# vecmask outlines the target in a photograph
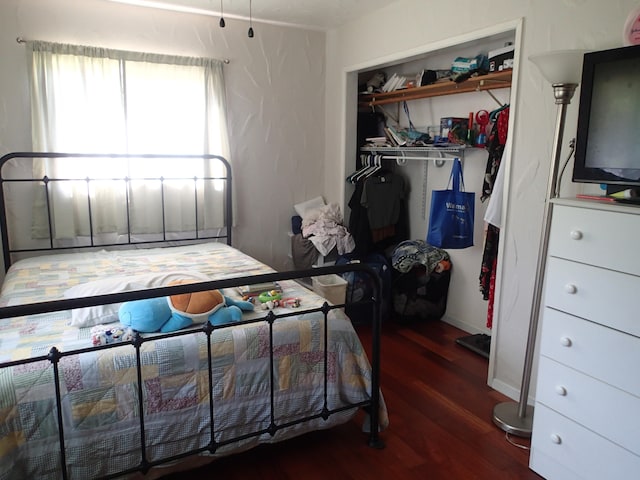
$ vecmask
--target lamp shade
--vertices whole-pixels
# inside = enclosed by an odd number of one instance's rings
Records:
[[[529,58],[538,68],[547,81],[552,84],[579,84],[581,79],[583,58],[587,50],[562,50],[558,51],[552,51],[544,52],[532,55]]]

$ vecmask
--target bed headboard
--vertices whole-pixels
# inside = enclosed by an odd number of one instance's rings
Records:
[[[36,152],[14,152],[0,157],[0,230],[5,270],[18,258],[68,250],[89,249],[141,248],[163,244],[179,244],[203,241],[223,241],[230,245],[232,240],[232,178],[230,165],[226,159],[217,155],[97,154]]]

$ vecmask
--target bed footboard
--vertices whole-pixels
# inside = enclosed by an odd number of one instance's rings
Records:
[[[154,466],[182,459],[195,454],[224,455],[249,448],[259,442],[284,440],[312,429],[326,428],[349,417],[356,409],[365,409],[369,417],[368,444],[374,448],[384,448],[379,432],[386,422],[386,412],[380,391],[381,280],[366,264],[350,264],[303,271],[276,273],[82,298],[4,307],[0,309],[0,318],[36,315],[104,304],[214,289],[232,289],[241,285],[302,279],[316,276],[357,271],[371,276],[375,294],[359,301],[372,305],[372,344],[367,347],[370,366],[368,390],[359,400],[339,402],[332,386],[336,377],[346,373],[335,369],[335,338],[346,335],[346,331],[336,327],[335,313],[346,305],[325,303],[312,309],[302,306],[294,311],[269,310],[255,318],[245,319],[231,325],[216,326],[206,323],[200,328],[181,330],[165,334],[141,335],[136,333],[130,341],[66,351],[51,348],[38,357],[0,363],[0,376],[5,384],[16,371],[40,376],[55,392],[50,411],[43,416],[51,439],[27,438],[32,431],[11,432],[11,418],[22,414],[7,399],[8,392],[3,393],[0,407],[7,418],[2,439],[4,453],[0,457],[6,468],[12,450],[27,442],[55,444],[56,458],[40,457],[40,462],[47,458],[52,462],[38,478],[114,478],[137,472],[147,473]],[[73,378],[69,364],[112,354],[120,349],[128,349],[132,363],[122,373],[112,372],[114,383],[128,382],[135,387],[125,392],[135,403],[135,414],[126,415],[125,431],[110,431],[108,416],[114,416],[117,406],[105,395],[101,404],[100,422],[94,426],[103,439],[94,444],[122,456],[122,463],[103,457],[104,453],[86,451],[92,443],[91,425],[73,423],[75,409],[82,409],[83,402],[74,397],[76,385],[83,379]],[[185,369],[184,375],[198,376],[194,397],[203,401],[192,407],[204,417],[195,423],[200,432],[182,444],[174,440],[182,435],[180,425],[167,426],[158,424],[157,414],[187,396],[178,393],[161,401],[152,394],[157,386],[149,374],[147,356],[160,351],[150,345],[168,344],[172,342],[188,342],[201,354],[198,361],[203,365],[200,373]],[[245,418],[246,430],[232,432],[228,427],[229,407],[230,390],[251,389],[255,383],[229,385],[220,381],[220,372],[233,370],[233,362],[221,354],[241,326],[255,327],[256,337],[242,338],[251,348],[264,349],[265,356],[254,361],[266,366],[268,389],[246,393],[254,397],[260,393],[259,403],[264,406],[265,418],[253,418],[249,412]],[[289,381],[282,376],[284,356],[290,346],[277,336],[287,317],[309,319],[303,334],[318,339],[321,358],[311,369],[298,366],[300,379],[320,375],[321,394],[310,393],[310,398],[297,398],[297,414],[283,414],[283,383]],[[118,440],[126,437],[134,448],[126,452],[115,452],[119,447]],[[24,474],[22,465],[13,465],[18,471],[5,470],[0,477]],[[35,401],[30,406],[36,409],[43,405]],[[105,439],[110,435],[115,439],[111,443]],[[78,464],[83,460],[91,463],[84,465]],[[167,438],[157,438],[165,433]]]

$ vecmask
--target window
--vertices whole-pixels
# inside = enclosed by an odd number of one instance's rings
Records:
[[[37,151],[85,153],[172,154],[217,154],[228,158],[228,147],[222,62],[210,59],[168,56],[32,41],[28,46],[31,53],[31,82],[33,149]],[[53,236],[58,239],[74,238],[88,234],[85,227],[87,185],[83,180],[71,185],[59,186],[52,192]],[[37,165],[39,178],[55,168],[56,174],[72,178],[112,178],[116,176],[142,177],[155,175],[159,163],[146,165],[145,170],[131,171],[131,166],[125,163],[100,164],[86,159],[76,159],[63,165],[45,161]],[[98,222],[94,227],[99,234],[118,234],[127,222],[123,195],[100,182],[92,182],[90,194]],[[194,208],[189,209],[187,204],[194,202],[192,192],[182,195],[183,185],[174,181],[164,194],[172,196],[173,211],[166,211],[166,226],[169,231],[182,232],[196,229]],[[145,189],[145,200],[154,188],[159,190],[159,185],[139,184],[130,191],[132,229],[141,234],[158,233],[163,220],[149,215],[153,206],[137,200]],[[211,195],[221,194],[221,185],[212,182],[202,188],[202,195],[209,201],[201,203],[208,211],[198,214],[199,228],[223,227],[222,210],[212,208]],[[180,176],[190,177],[215,176],[217,172],[205,172],[203,162],[189,162],[189,171],[185,171],[185,162],[174,162],[161,166],[164,176],[172,166]],[[45,202],[41,199],[34,204],[33,238],[49,237],[49,227],[35,211]]]

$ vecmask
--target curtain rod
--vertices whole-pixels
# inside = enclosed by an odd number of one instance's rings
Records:
[[[27,42],[23,37],[18,36],[16,39],[16,42],[20,44],[23,44]],[[230,64],[231,63],[230,59],[226,58],[224,59],[221,60],[221,61],[226,64]]]

